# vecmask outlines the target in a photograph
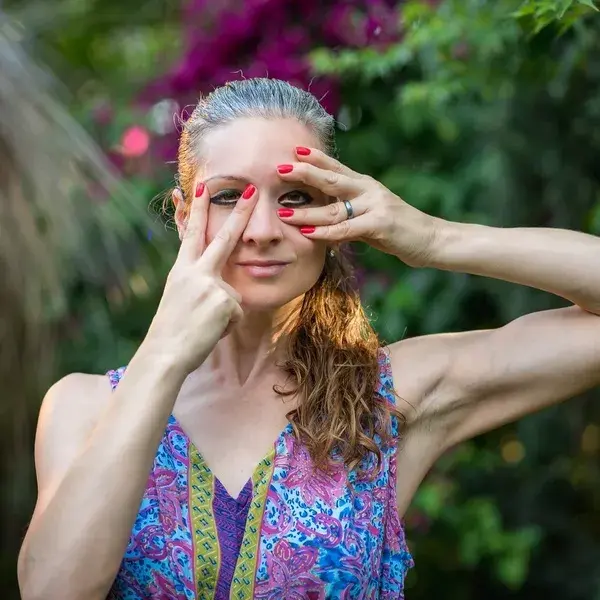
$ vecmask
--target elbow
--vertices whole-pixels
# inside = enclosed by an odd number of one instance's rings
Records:
[[[28,569],[27,566],[30,561],[27,555],[27,538],[22,546],[18,556],[17,569],[17,574],[18,586],[21,600],[36,600],[42,596],[35,591],[35,584],[32,577],[29,572],[34,569]]]
[[[23,581],[19,578],[19,587],[21,600],[106,600],[108,592],[103,594],[96,593],[91,593],[85,590],[77,590],[67,587],[64,582],[59,584],[55,582],[46,585],[39,579],[34,580],[32,579]]]
[[[58,574],[56,569],[49,565],[45,567],[38,565],[34,568],[27,564],[27,557],[22,553],[19,557],[17,572],[21,600],[105,600],[108,594],[108,590],[99,591],[97,588],[93,590],[87,585],[68,583],[73,578]]]
[[[61,594],[55,589],[53,583],[47,580],[43,569],[27,569],[20,558],[18,568],[18,581],[21,600],[58,600],[59,596],[66,600],[65,589]]]

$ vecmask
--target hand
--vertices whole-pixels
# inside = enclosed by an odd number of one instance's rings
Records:
[[[243,315],[241,295],[221,278],[222,269],[244,231],[257,200],[258,194],[254,186],[248,186],[241,196],[231,214],[210,244],[206,247],[206,232],[209,198],[207,187],[200,182],[193,187],[201,192],[193,201],[188,222],[176,261],[169,274],[161,301],[148,333],[154,344],[160,351],[169,353],[186,371],[186,375],[200,365],[210,353],[218,341],[227,335]]]
[[[283,210],[280,216],[284,222],[302,227],[315,227],[314,232],[302,231],[309,239],[327,240],[333,242],[362,241],[382,251],[396,256],[410,266],[426,266],[431,260],[441,221],[412,207],[373,178],[359,174],[317,149],[295,149],[299,162],[289,165],[280,165],[277,172],[284,181],[300,181],[338,200],[326,206],[295,209],[292,216],[286,216]],[[351,219],[347,219],[347,211],[344,204],[345,199],[351,203],[354,215]]]

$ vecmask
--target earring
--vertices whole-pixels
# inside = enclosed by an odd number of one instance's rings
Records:
[[[334,258],[335,257],[335,253],[333,249],[330,249],[328,253],[331,258]]]

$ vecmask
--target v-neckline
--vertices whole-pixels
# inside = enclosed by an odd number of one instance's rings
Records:
[[[228,498],[237,503],[239,502],[250,482],[254,482],[256,475],[262,468],[265,462],[271,461],[277,454],[277,448],[280,442],[285,436],[293,431],[292,423],[288,422],[284,428],[280,431],[274,440],[270,448],[254,467],[249,477],[239,491],[237,497],[233,497],[223,483],[215,474],[180,422],[172,412],[169,418],[169,424],[178,428],[183,434],[186,440],[188,447],[188,456],[195,454],[202,464],[207,473],[209,474],[215,484],[218,483]],[[254,485],[251,492],[254,496]]]

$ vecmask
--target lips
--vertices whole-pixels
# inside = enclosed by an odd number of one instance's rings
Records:
[[[256,260],[252,261],[244,261],[237,264],[250,276],[254,278],[272,278],[281,274],[289,263],[288,262],[269,260],[271,261],[263,261]]]
[[[268,260],[270,261],[261,261],[255,260],[257,261],[248,261],[238,262],[238,265],[245,266],[267,267],[272,266],[279,266],[289,264],[288,262],[284,261]]]

